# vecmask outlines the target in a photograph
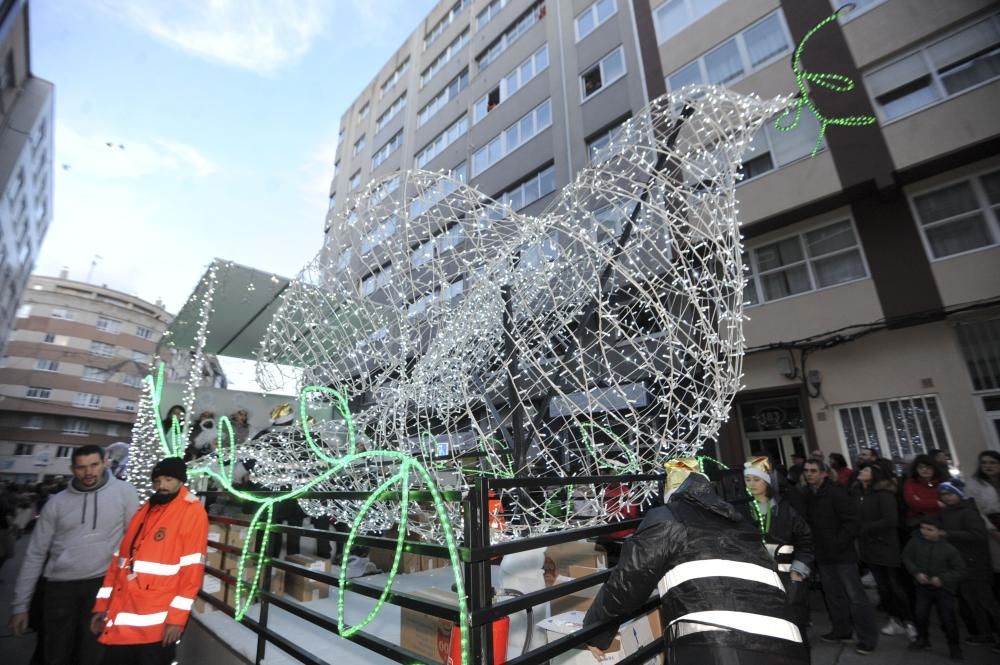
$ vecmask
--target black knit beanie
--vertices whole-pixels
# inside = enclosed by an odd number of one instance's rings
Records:
[[[187,480],[187,470],[186,465],[182,458],[178,457],[168,457],[157,462],[152,471],[151,476],[154,479],[159,476],[167,476],[186,482]]]

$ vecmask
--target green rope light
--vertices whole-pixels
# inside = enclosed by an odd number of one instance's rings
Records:
[[[585,447],[599,467],[627,473],[636,471],[641,467],[640,462],[633,451],[629,448],[622,438],[606,427],[591,421],[579,423],[578,428]],[[593,443],[592,437],[587,430],[597,430],[609,436],[613,442],[612,447],[616,446],[622,450],[627,458],[628,462],[618,462],[599,455]]]
[[[820,112],[810,94],[809,83],[838,92],[848,92],[853,90],[855,86],[854,80],[845,75],[833,73],[817,73],[808,71],[802,64],[801,59],[808,40],[818,31],[852,9],[855,5],[849,4],[840,8],[809,30],[797,46],[792,59],[792,67],[799,93],[794,105],[786,109],[774,122],[775,129],[785,132],[790,131],[796,127],[801,117],[803,107],[808,107],[822,124],[811,156],[815,156],[821,147],[827,128],[831,125],[857,127],[870,125],[877,122],[876,116],[866,115],[828,118]],[[789,122],[788,117],[794,112],[794,116]]]
[[[425,466],[413,457],[397,451],[371,451],[357,452],[354,426],[347,399],[337,391],[323,386],[308,386],[300,392],[300,411],[303,433],[310,451],[329,467],[300,487],[276,496],[262,497],[234,487],[231,469],[236,458],[234,432],[228,416],[221,417],[218,422],[216,456],[220,468],[218,472],[209,467],[195,467],[188,472],[191,478],[210,477],[235,498],[259,505],[250,521],[247,536],[240,554],[236,585],[234,618],[240,622],[246,614],[261,582],[265,552],[249,552],[256,532],[270,533],[275,505],[285,500],[294,500],[347,467],[366,460],[387,459],[400,463],[399,471],[380,485],[365,501],[353,522],[342,557],[338,591],[337,629],[342,637],[349,638],[369,624],[387,600],[398,572],[404,548],[411,476],[416,473],[430,491],[436,514],[444,534],[458,598],[459,625],[463,665],[469,662],[468,612],[459,549],[443,498],[434,478]],[[393,561],[384,590],[367,616],[356,625],[348,626],[345,621],[346,571],[349,552],[358,535],[364,515],[387,493],[398,485],[400,494],[400,528]],[[331,397],[335,408],[348,426],[348,453],[342,457],[332,457],[314,442],[308,423],[307,404],[315,392]],[[151,374],[144,379],[151,390],[150,406],[161,448],[168,456],[182,456],[184,446],[176,416],[171,424],[169,440],[158,414],[162,395],[164,366],[161,362],[155,380]],[[256,568],[248,589],[242,574],[249,564]]]

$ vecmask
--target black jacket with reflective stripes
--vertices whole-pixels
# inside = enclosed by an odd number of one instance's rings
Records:
[[[784,591],[773,559],[764,548],[757,527],[742,518],[735,508],[718,496],[713,485],[701,474],[691,474],[664,505],[649,512],[634,535],[626,541],[619,561],[584,618],[584,626],[600,623],[628,614],[645,602],[659,585],[664,636],[678,656],[685,646],[753,652],[785,662],[808,662],[808,654],[797,628],[788,619]],[[613,629],[589,640],[591,645],[606,649],[615,636]]]

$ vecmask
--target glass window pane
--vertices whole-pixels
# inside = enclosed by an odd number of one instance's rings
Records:
[[[856,245],[853,229],[849,221],[843,221],[806,233],[805,237],[808,256],[815,257]]]
[[[1000,76],[1000,47],[990,53],[982,55],[967,62],[961,63],[946,70],[940,71],[941,80],[948,94],[954,94]]]
[[[505,131],[505,138],[507,150],[511,150],[518,146],[520,141],[519,140],[518,125],[515,124]]]
[[[615,9],[615,0],[598,0],[596,6],[598,22],[602,22],[614,13]]]
[[[700,84],[703,82],[699,65],[696,60],[669,77],[668,84],[670,90],[675,91],[687,85]]]
[[[751,61],[751,65],[755,67],[761,63],[787,50],[789,46],[777,14],[773,14],[767,18],[744,32],[744,41]]]
[[[887,443],[887,447],[890,457],[895,460],[902,459],[903,455],[900,449],[896,438],[894,429],[887,402],[879,402],[878,405],[882,424],[886,433]]]
[[[761,247],[755,250],[758,270],[762,272],[800,261],[804,258],[798,237],[794,237]]]
[[[549,125],[551,121],[551,110],[550,103],[547,101],[537,109],[536,116],[537,121],[536,124],[536,131],[539,131]]]
[[[577,19],[577,33],[580,38],[582,38],[590,33],[595,28],[594,20],[594,16],[589,7],[588,9],[581,14]]]
[[[940,414],[936,398],[932,396],[924,397],[925,404],[933,433],[935,438],[935,447],[950,450],[950,444],[944,428],[942,416]]]
[[[625,68],[623,56],[623,51],[620,47],[607,56],[603,62],[604,71],[603,80],[604,86],[623,75]]]
[[[539,198],[539,193],[538,186],[540,185],[536,176],[525,183],[523,187],[524,193],[524,199],[525,205],[535,201]]]
[[[803,111],[798,124],[792,129],[788,131],[778,130],[771,121],[766,125],[768,134],[771,140],[773,159],[779,165],[785,165],[811,154],[820,132],[820,123],[808,105]]]
[[[859,448],[857,437],[855,433],[853,424],[849,412],[854,409],[842,408],[839,411],[840,418],[845,441],[849,450],[855,451]]]
[[[986,192],[987,198],[991,204],[1000,204],[1000,170],[992,173],[981,176],[981,182]]]
[[[813,261],[813,270],[818,287],[824,287],[859,279],[865,277],[865,271],[859,250],[853,250]]]
[[[928,52],[935,66],[939,69],[944,69],[950,66],[969,61],[985,51],[989,51],[1000,45],[1000,34],[993,20],[987,19],[955,34],[929,47]]]
[[[887,119],[896,118],[931,104],[940,99],[941,95],[929,75],[927,75],[875,98]]]
[[[686,25],[688,15],[684,0],[669,0],[655,10],[655,17],[658,36],[660,41],[664,40],[677,33]]]
[[[548,52],[547,48],[543,48],[534,55],[534,70],[536,73],[548,66]]]
[[[540,175],[539,190],[540,188],[540,195],[543,196],[555,190],[555,175],[554,168],[551,167]]]
[[[926,225],[931,222],[951,217],[978,209],[978,204],[974,192],[969,182],[961,182],[923,195],[918,196],[914,199],[921,222]]]
[[[707,78],[710,83],[723,84],[734,80],[742,76],[744,72],[737,45],[735,40],[730,40],[721,46],[705,56],[704,60],[707,72]]]
[[[930,72],[924,58],[921,53],[915,53],[883,68],[871,73],[867,77],[868,86],[873,97],[878,98],[911,82],[928,76]]]
[[[763,275],[759,278],[764,292],[765,300],[772,300],[804,292],[811,289],[808,272],[805,265],[801,265]]]
[[[531,137],[534,133],[534,119],[532,114],[529,114],[518,123],[520,130],[520,135],[526,139]]]
[[[938,258],[994,244],[985,219],[982,214],[976,213],[967,217],[945,223],[926,229],[926,234],[934,256]]]

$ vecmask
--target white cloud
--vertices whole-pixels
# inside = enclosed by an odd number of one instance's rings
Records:
[[[266,0],[154,0],[98,0],[106,10],[128,22],[133,28],[146,33],[171,46],[210,60],[270,75],[284,65],[296,60],[308,51],[315,39],[322,34],[333,13],[334,3],[328,0],[298,0],[294,2]]]
[[[88,177],[107,178],[138,178],[166,171],[173,171],[192,174],[198,177],[208,176],[220,170],[219,166],[193,146],[169,139],[158,138],[143,142],[135,142],[123,137],[111,138],[97,135],[86,136],[73,128],[60,123],[56,130],[57,161]]]
[[[334,136],[317,144],[313,150],[301,165],[300,189],[310,202],[325,202],[329,195],[330,186],[333,176],[338,138]]]

